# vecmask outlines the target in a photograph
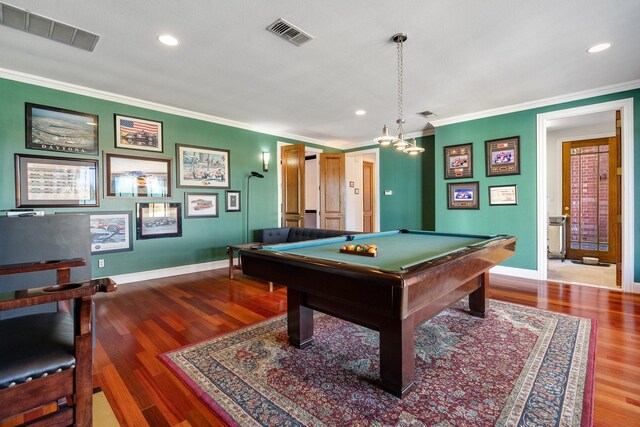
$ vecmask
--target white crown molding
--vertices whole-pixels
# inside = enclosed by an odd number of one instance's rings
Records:
[[[431,121],[431,124],[436,127],[458,123],[505,114],[569,102],[620,92],[637,89],[640,88],[640,79],[627,82],[593,89],[534,101],[472,113],[468,114]]]
[[[16,81],[57,90],[130,105],[175,115],[257,132],[279,137],[287,138],[333,148],[339,149],[340,142],[329,142],[321,141],[299,135],[274,131],[269,129],[202,113],[161,104],[113,93],[69,83],[29,74],[4,68],[0,68],[0,78]]]

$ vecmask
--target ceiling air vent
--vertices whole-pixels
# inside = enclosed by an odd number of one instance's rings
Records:
[[[426,118],[429,118],[436,117],[436,114],[430,111],[426,110],[424,111],[416,113],[420,115],[421,115]]]
[[[53,20],[49,18],[34,14],[26,10],[22,9],[0,2],[0,24],[19,30],[56,41],[81,49],[89,51],[93,51],[99,39],[99,36],[72,26]]]
[[[305,43],[313,39],[314,37],[295,26],[283,19],[280,18],[266,28],[267,30],[289,41],[297,46],[300,46]]]

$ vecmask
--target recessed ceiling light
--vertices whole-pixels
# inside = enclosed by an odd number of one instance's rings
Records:
[[[164,44],[170,46],[175,46],[179,44],[178,40],[174,37],[168,34],[163,34],[165,35],[160,35],[158,38],[159,41]]]
[[[355,113],[356,115],[361,116],[366,114],[366,111],[364,110],[356,110]]]
[[[586,51],[589,53],[595,53],[603,51],[611,47],[611,43],[602,43],[593,46]]]

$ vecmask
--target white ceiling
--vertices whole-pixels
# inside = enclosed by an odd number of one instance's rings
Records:
[[[463,115],[640,80],[640,0],[547,0],[525,1],[503,0],[320,0],[231,0],[135,0],[125,1],[48,0],[2,0],[9,4],[101,35],[94,52],[87,52],[0,25],[0,68],[34,75],[235,121],[279,135],[298,135],[304,140],[343,147],[369,141],[380,134],[383,123],[394,129],[397,112],[397,81],[396,48],[390,37],[399,31],[409,34],[404,47],[404,108],[407,133],[422,132],[429,122],[415,113],[428,109],[437,114],[434,123]],[[284,18],[316,38],[300,48],[264,30],[278,18]],[[161,45],[155,37],[169,31],[181,41],[174,49]],[[612,49],[595,55],[584,52],[589,46],[606,41],[613,43]],[[354,116],[357,109],[367,110],[366,116]]]

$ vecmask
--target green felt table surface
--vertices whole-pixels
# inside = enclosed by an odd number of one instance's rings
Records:
[[[350,241],[345,237],[340,237],[267,246],[262,247],[266,250],[276,251],[303,256],[378,268],[384,271],[400,271],[413,265],[476,245],[490,240],[497,236],[473,235],[461,235],[420,231],[401,232],[397,230],[395,231],[354,235]],[[378,246],[377,257],[369,257],[360,255],[339,253],[341,246],[350,244],[359,245],[374,244]]]

